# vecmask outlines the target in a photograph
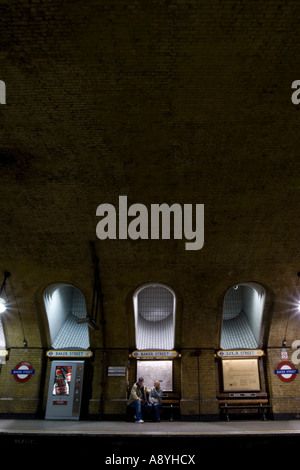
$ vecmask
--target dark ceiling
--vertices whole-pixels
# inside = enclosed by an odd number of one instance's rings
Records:
[[[291,102],[291,83],[299,77],[299,4],[295,1],[162,1],[123,0],[47,1],[11,0],[0,3],[0,79],[6,83],[6,105],[1,105],[0,153],[1,195],[0,268],[11,271],[18,280],[26,278],[29,289],[48,282],[90,275],[92,263],[88,243],[94,241],[99,258],[105,290],[114,284],[122,290],[146,280],[152,280],[208,286],[220,282],[225,286],[240,281],[257,281],[275,290],[286,284],[289,291],[300,268],[298,248],[300,228],[299,208],[300,182],[299,136],[300,120],[299,108]],[[131,203],[205,204],[205,245],[200,251],[186,251],[181,240],[98,240],[96,236],[96,206],[106,202],[117,206],[119,195],[126,195]]]

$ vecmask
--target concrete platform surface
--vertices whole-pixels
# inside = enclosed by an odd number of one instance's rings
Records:
[[[295,459],[300,442],[300,421],[265,421],[191,422],[178,421],[157,423],[147,422],[140,424],[133,422],[107,421],[17,420],[4,419],[0,421],[0,447],[2,457],[10,457],[14,464],[28,462],[32,468],[39,469],[48,465],[83,468],[96,464],[103,470],[107,468],[123,466],[140,470],[159,464],[172,465],[185,468],[206,465],[215,468],[226,465],[233,469],[239,469],[246,465],[258,467],[266,462],[266,457],[271,457],[276,464],[277,457],[288,455],[292,462]]]
[[[189,436],[230,435],[251,435],[255,434],[260,435],[281,435],[286,434],[291,435],[300,435],[300,420],[274,421],[253,421],[207,422],[187,422],[179,421],[154,423],[148,422],[141,424],[133,422],[111,421],[83,421],[61,420],[34,420],[2,419],[0,422],[0,435],[6,434],[51,435],[75,435],[90,436],[95,435],[102,436],[139,436],[143,435],[166,436],[191,435]]]

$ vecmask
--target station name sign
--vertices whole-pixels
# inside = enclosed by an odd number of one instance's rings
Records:
[[[141,351],[136,351],[132,352],[130,356],[137,359],[146,359],[150,358],[157,359],[167,359],[171,358],[180,357],[179,353],[176,351],[153,350],[152,350],[145,350]]]
[[[72,358],[87,358],[92,357],[93,354],[92,351],[76,350],[50,350],[46,352],[47,357],[52,358],[62,357],[65,358],[65,357]]]
[[[263,351],[259,349],[254,349],[252,350],[221,350],[217,352],[217,356],[221,358],[236,357],[260,357],[264,355],[264,351]]]

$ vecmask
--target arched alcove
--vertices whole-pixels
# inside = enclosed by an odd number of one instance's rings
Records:
[[[55,349],[66,349],[70,348],[83,349],[88,349],[90,345],[88,327],[87,323],[78,323],[79,319],[86,318],[86,304],[85,299],[81,291],[74,286],[64,283],[58,283],[48,286],[45,290],[43,296],[48,322],[51,343],[51,347]]]
[[[222,325],[220,347],[223,349],[256,348],[260,346],[261,326],[265,300],[265,289],[259,284],[252,282],[243,283],[230,287],[227,291],[224,298],[223,307]]]
[[[3,324],[1,318],[0,319],[0,349],[6,349],[6,341],[4,329]]]
[[[146,349],[162,349],[171,350],[174,348],[175,328],[175,319],[176,297],[172,289],[162,284],[156,284],[152,283],[143,286],[136,290],[133,297],[135,322],[136,344],[137,349],[141,350]]]

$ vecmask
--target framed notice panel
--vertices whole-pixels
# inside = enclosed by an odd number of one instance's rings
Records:
[[[223,376],[224,392],[243,391],[260,391],[260,386],[258,364],[258,359],[254,358],[248,359],[222,359]]]
[[[172,372],[173,374],[173,361],[160,361],[162,360],[154,361],[150,361],[137,361],[137,379],[142,376],[145,379],[144,384],[148,389],[153,387],[154,380],[158,380],[161,384],[161,388],[165,391],[172,391],[173,389]]]

